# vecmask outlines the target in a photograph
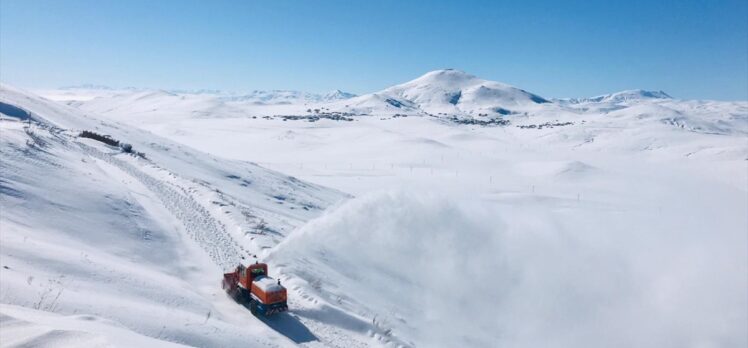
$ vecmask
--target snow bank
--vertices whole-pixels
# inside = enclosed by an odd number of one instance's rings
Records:
[[[280,266],[284,277],[296,278],[286,282],[300,293],[310,292],[351,312],[371,319],[373,324],[397,340],[421,347],[492,346],[534,347],[631,347],[738,346],[746,344],[745,258],[739,249],[746,239],[735,228],[718,230],[711,234],[684,226],[667,225],[645,226],[641,216],[631,213],[625,218],[616,212],[596,212],[601,216],[578,218],[531,205],[503,207],[479,204],[467,197],[441,196],[419,192],[384,192],[360,197],[297,230],[272,253],[269,259]]]

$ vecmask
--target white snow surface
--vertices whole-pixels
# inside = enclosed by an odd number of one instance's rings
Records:
[[[292,314],[259,321],[246,310],[229,299],[220,288],[222,272],[261,257],[296,227],[319,214],[324,208],[346,197],[341,192],[306,183],[248,162],[221,159],[164,139],[149,132],[84,115],[79,111],[4,85],[0,97],[2,108],[0,158],[2,162],[0,240],[0,295],[3,345],[14,346],[173,346],[173,343],[202,347],[322,345],[333,337],[313,333]],[[85,129],[128,143],[144,156],[123,153],[119,148],[78,136]],[[10,105],[25,111],[32,121],[24,121],[12,115]],[[371,340],[365,334],[354,332],[345,336],[350,341]]]
[[[282,288],[275,279],[265,276],[261,276],[256,278],[253,282],[261,289],[266,293],[279,291],[283,289]]]
[[[4,330],[24,339],[44,338],[48,342],[66,342],[45,336],[48,329],[85,331],[80,340],[114,341],[117,335],[197,346],[470,347],[731,347],[748,345],[748,114],[748,102],[686,101],[648,93],[626,91],[607,97],[537,103],[532,93],[451,70],[442,70],[380,92],[333,103],[271,105],[227,100],[206,94],[134,91],[77,101],[68,107],[4,86],[1,101],[32,111],[32,123],[3,118],[2,250],[0,313],[24,325]],[[288,287],[290,313],[261,321],[225,297],[218,286],[222,268],[236,253],[268,261],[271,275]],[[129,143],[147,155],[145,160],[75,135],[81,129],[93,129]],[[450,116],[465,120],[505,119],[503,126],[458,123]],[[94,326],[79,322],[78,314],[100,318]],[[351,121],[323,117],[341,109]],[[496,106],[512,113],[477,116]]]

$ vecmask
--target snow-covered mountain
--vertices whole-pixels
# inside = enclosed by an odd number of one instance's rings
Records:
[[[356,97],[356,95],[352,93],[346,92],[339,90],[334,90],[320,96],[318,100],[321,101],[328,101],[326,102],[332,101],[349,99],[355,97]]]
[[[539,105],[550,103],[545,98],[518,88],[498,82],[484,80],[464,72],[452,69],[446,69],[433,71],[411,81],[385,89],[381,91],[352,98],[338,103],[331,109],[368,114],[385,114],[401,112],[418,112],[434,114],[451,114],[481,116],[495,116],[506,115],[530,109],[537,109]]]
[[[620,102],[637,101],[649,99],[671,99],[673,98],[663,91],[649,91],[639,89],[635,90],[628,90],[606,95],[589,98],[589,102]]]

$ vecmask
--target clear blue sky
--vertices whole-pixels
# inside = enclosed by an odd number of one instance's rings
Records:
[[[210,88],[232,90],[265,89],[296,89],[317,92],[340,89],[363,94],[414,78],[428,71],[441,68],[457,68],[487,79],[505,82],[548,97],[575,97],[588,96],[635,88],[663,90],[676,97],[733,100],[748,100],[748,1],[498,1],[314,1],[70,0],[0,0],[0,80],[24,87],[54,87],[84,83],[161,88]]]

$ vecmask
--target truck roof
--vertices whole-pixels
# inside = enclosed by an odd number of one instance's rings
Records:
[[[259,276],[254,279],[253,283],[264,292],[267,293],[279,291],[285,289],[280,285],[279,285],[275,279],[265,276]]]

